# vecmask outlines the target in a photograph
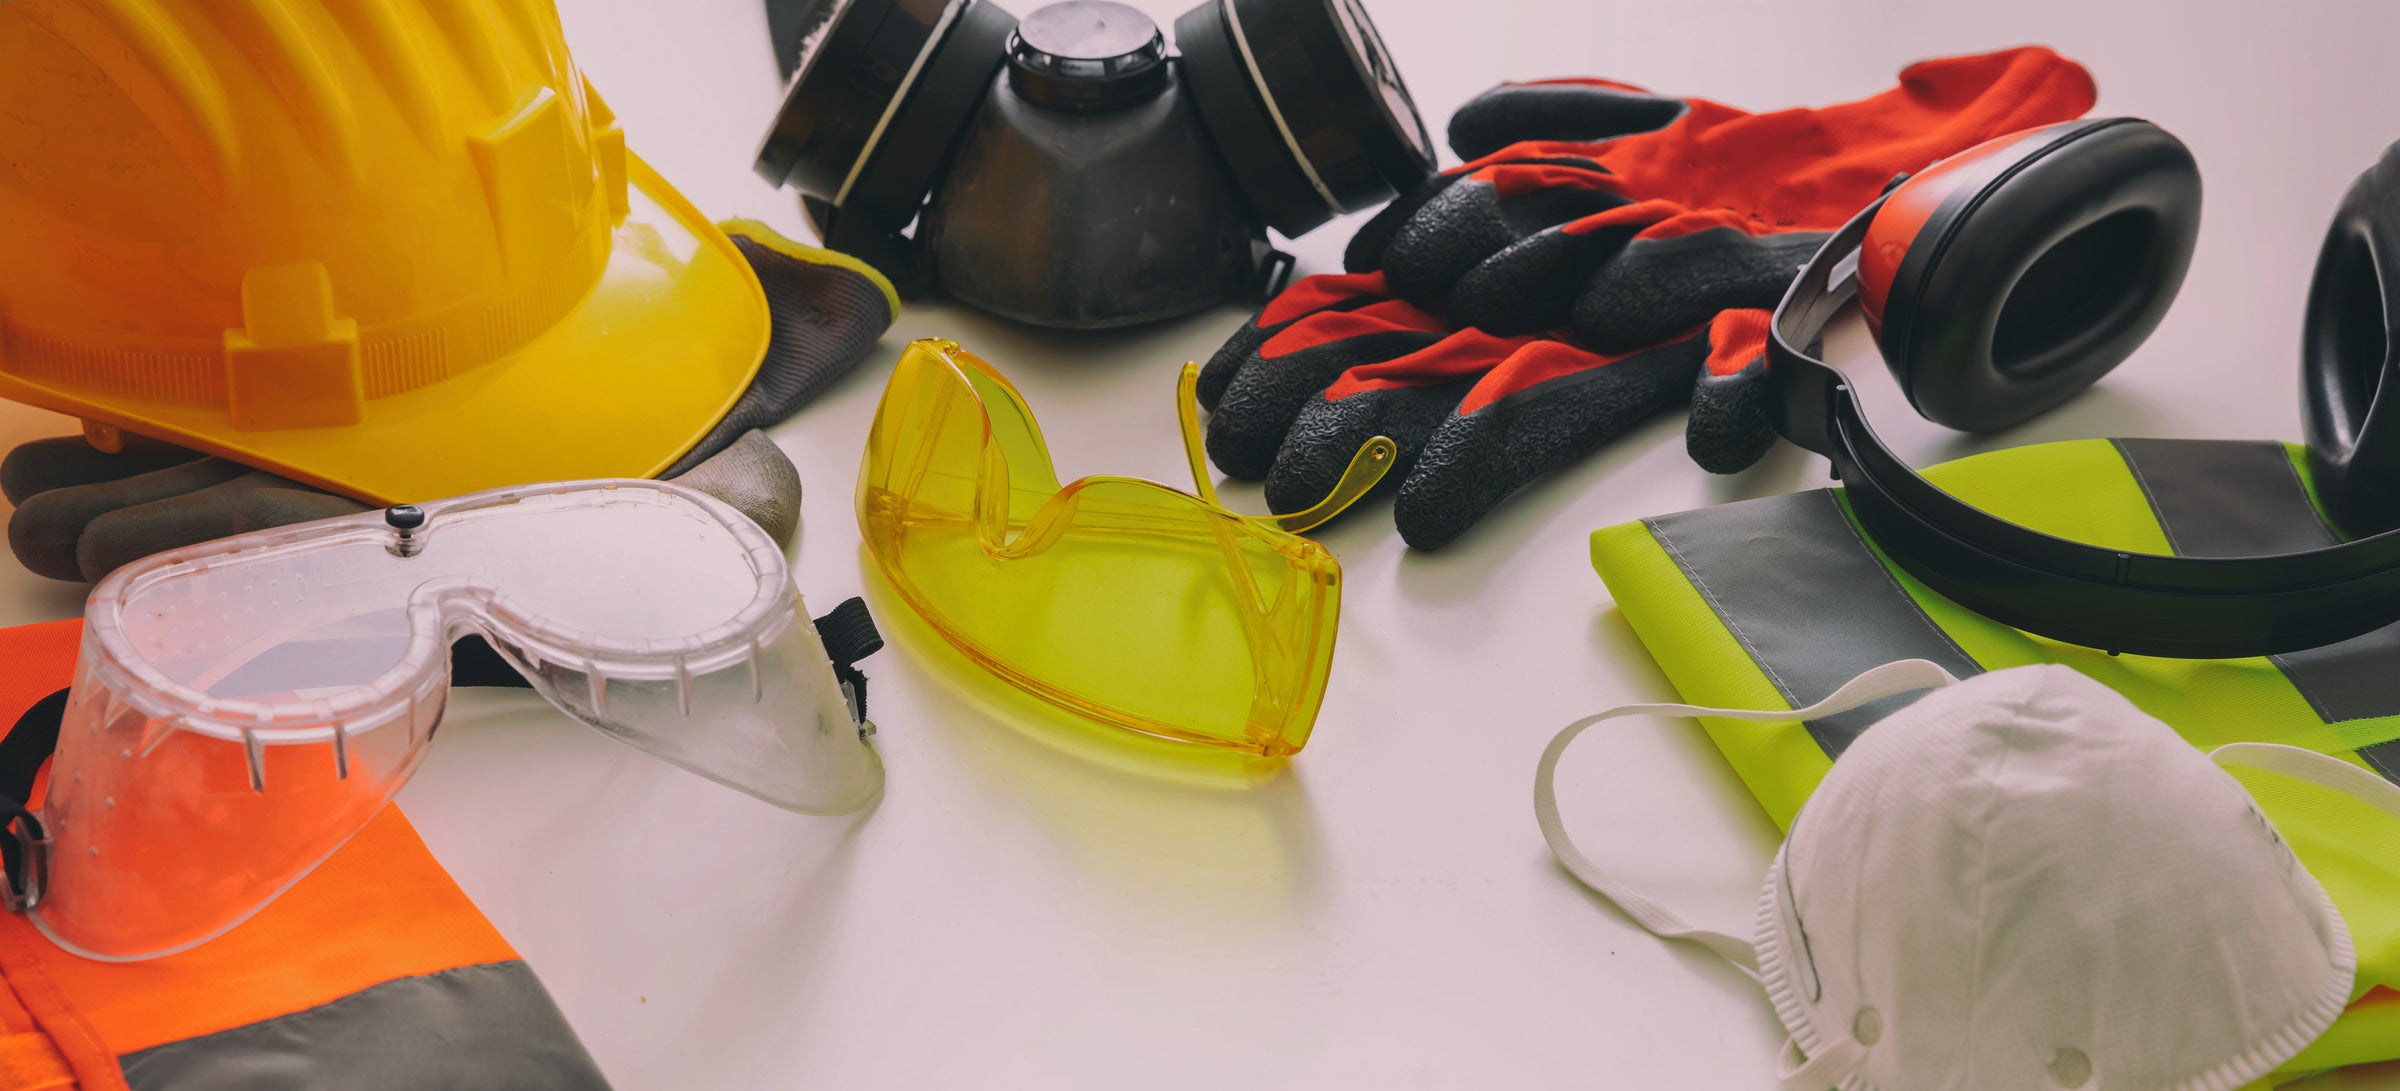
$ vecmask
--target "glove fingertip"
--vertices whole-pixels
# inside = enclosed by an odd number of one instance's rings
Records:
[[[199,466],[203,470],[233,475],[217,481],[196,474],[181,481],[165,480],[118,482],[113,485],[199,485],[188,489],[137,490],[127,487],[92,486],[82,499],[107,504],[83,524],[74,544],[77,563],[83,579],[96,582],[121,566],[152,555],[240,533],[239,512],[251,498],[265,492],[291,493],[294,505],[317,517],[355,513],[365,505],[324,493],[270,472],[222,462],[217,466]],[[308,497],[321,497],[332,503],[322,506]]]
[[[1375,491],[1386,492],[1403,481],[1432,435],[1451,414],[1472,386],[1471,380],[1420,384],[1405,384],[1352,391],[1337,397],[1330,393],[1312,399],[1294,420],[1265,482],[1264,494],[1271,511],[1282,514],[1306,510],[1331,496],[1357,454],[1377,435],[1392,440],[1396,448],[1394,461]]]
[[[56,440],[35,440],[19,445],[0,458],[0,496],[4,496],[11,504],[22,505],[32,496],[44,490],[41,483],[40,465],[42,460],[41,447]]]
[[[1562,327],[1569,322],[1581,284],[1579,273],[1601,259],[1616,240],[1604,235],[1576,235],[1553,227],[1518,241],[1469,270],[1452,289],[1447,302],[1448,313],[1457,324],[1505,336],[1531,333]]]
[[[1355,274],[1374,272],[1382,268],[1383,254],[1398,226],[1398,219],[1386,224],[1382,212],[1358,229],[1346,245],[1343,257],[1344,272]]]
[[[1789,232],[1754,235],[1729,227],[1718,226],[1667,237],[1638,237],[1624,243],[1616,257],[1590,276],[1572,308],[1576,332],[1599,352],[1620,353],[1678,335],[1730,309],[1773,310],[1796,274],[1827,236],[1821,232]]]
[[[1360,226],[1346,245],[1343,258],[1345,271],[1354,274],[1374,272],[1383,268],[1386,250],[1403,225],[1424,205],[1456,181],[1457,175],[1438,173],[1423,180],[1406,192],[1399,194]]]
[[[1523,84],[1503,84],[1473,98],[1452,115],[1447,134],[1452,150],[1464,160],[1474,160],[1525,140],[1581,141],[1594,142],[1663,128],[1687,110],[1684,100],[1657,96],[1601,81],[1552,81]]]
[[[1519,351],[1510,362],[1486,377],[1431,439],[1395,501],[1395,522],[1408,544],[1423,551],[1438,548],[1466,532],[1518,491],[1608,445],[1653,414],[1683,399],[1705,357],[1704,340],[1692,336],[1625,358],[1608,359],[1566,342],[1538,339]]]
[[[1226,392],[1268,338],[1268,334],[1254,318],[1216,351],[1201,368],[1195,390],[1196,400],[1203,410],[1215,413]]]
[[[1455,284],[1476,266],[1517,241],[1492,185],[1479,184],[1454,187],[1435,200],[1429,201],[1396,229],[1383,255],[1386,284],[1393,295],[1427,307],[1440,306]]]
[[[13,504],[22,504],[35,495],[50,491],[123,479],[197,461],[205,457],[201,452],[127,433],[117,451],[96,450],[83,436],[62,436],[27,441],[10,450],[0,461],[0,492]]]
[[[81,521],[64,517],[47,509],[55,507],[37,494],[20,504],[12,514],[7,527],[10,550],[25,569],[44,578],[66,581],[79,581],[84,578],[76,557],[75,534],[80,531]]]
[[[1417,479],[1413,477],[1402,485],[1402,496],[1410,498],[1408,502],[1395,501],[1394,518],[1395,528],[1405,544],[1412,550],[1430,552],[1445,546],[1465,532],[1482,513],[1460,519],[1461,506],[1437,499],[1429,501],[1420,499],[1425,494],[1423,487],[1411,488]]]
[[[1732,373],[1719,374],[1703,369],[1695,384],[1686,434],[1687,453],[1702,469],[1715,474],[1736,474],[1753,466],[1772,448],[1779,437],[1767,409],[1771,389],[1766,377],[1766,360],[1759,356]]]
[[[72,544],[76,575],[69,577],[94,584],[125,564],[153,554],[222,536],[230,530],[230,525],[199,530],[191,529],[192,511],[175,500],[166,500],[102,513],[84,525]]]
[[[803,486],[798,471],[785,453],[762,431],[752,428],[714,455],[673,478],[676,483],[690,487],[727,503],[759,526],[780,546],[788,548],[797,535]]]

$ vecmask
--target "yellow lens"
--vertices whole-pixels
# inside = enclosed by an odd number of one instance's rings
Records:
[[[1146,734],[1272,756],[1294,753],[1304,746],[1321,698],[1335,638],[1340,578],[1338,561],[1312,541],[1156,483],[1120,477],[1091,477],[1060,487],[1034,418],[1013,386],[982,361],[949,342],[918,341],[904,351],[870,433],[858,495],[862,532],[876,561],[910,606],[973,661],[1031,693],[1080,714]]]

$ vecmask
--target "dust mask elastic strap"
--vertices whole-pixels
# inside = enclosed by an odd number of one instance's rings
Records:
[[[2396,818],[2400,818],[2400,787],[2367,769],[2306,748],[2274,743],[2238,742],[2219,746],[2209,752],[2211,759],[2222,768],[2249,768],[2274,773],[2319,786],[2375,807]]]
[[[1887,663],[1860,674],[1822,700],[1805,708],[1760,710],[1715,708],[1671,703],[1624,705],[1578,720],[1560,731],[1548,744],[1537,767],[1534,789],[1534,807],[1543,835],[1563,867],[1650,932],[1663,938],[1686,939],[1703,945],[1756,977],[1758,966],[1755,946],[1750,940],[1695,926],[1679,915],[1611,878],[1573,844],[1559,815],[1554,786],[1555,769],[1566,748],[1589,727],[1606,720],[1639,715],[1702,716],[1757,722],[1807,720],[1841,713],[1896,694],[1948,685],[1957,679],[1931,661],[1911,659]]]
[[[1571,723],[1548,744],[1537,767],[1533,798],[1537,820],[1556,858],[1571,874],[1656,936],[1698,942],[1757,979],[1759,974],[1756,945],[1750,940],[1693,925],[1679,914],[1613,880],[1576,847],[1565,830],[1557,808],[1554,780],[1556,765],[1568,746],[1589,727],[1605,720],[1638,715],[1706,716],[1755,722],[1804,721],[1847,711],[1893,695],[1949,685],[1958,680],[1941,667],[1927,660],[1902,660],[1881,665],[1858,675],[1819,702],[1799,709],[1728,709],[1669,703],[1622,705]],[[1788,1038],[1778,1064],[1778,1080],[1787,1091],[1822,1091],[1845,1080],[1865,1060],[1865,1047],[1846,1036],[1809,1057],[1803,1055],[1796,1040]]]

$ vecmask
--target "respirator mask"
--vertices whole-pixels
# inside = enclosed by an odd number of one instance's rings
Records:
[[[1021,21],[987,0],[769,0],[771,28],[790,84],[755,166],[769,182],[802,190],[806,214],[828,246],[866,259],[911,294],[938,286],[958,300],[1020,322],[1059,328],[1108,328],[1180,316],[1226,301],[1269,297],[1289,274],[1293,260],[1267,243],[1266,228],[1296,238],[1338,215],[1379,205],[1433,172],[1431,141],[1395,68],[1359,0],[1209,0],[1175,20],[1175,53],[1151,18],[1124,4],[1087,0],[1048,4]]]
[[[1554,738],[1536,767],[1535,810],[1545,837],[1566,870],[1653,934],[1700,943],[1757,979],[1789,1034],[1779,1074],[1784,1091],[2046,1088],[2062,1091],[2232,1091],[2284,1066],[2332,1024],[2356,992],[2357,953],[2343,916],[2252,799],[2248,785],[2282,779],[2400,817],[2400,790],[2363,766],[2288,745],[2239,741],[2204,752],[2115,692],[2063,665],[2031,665],[1956,680],[1928,660],[1902,660],[1870,669],[1811,707],[1765,711],[1631,704],[1577,721]],[[1593,724],[1630,715],[1690,715],[1756,723],[1813,719],[1932,689],[1867,729],[1846,749],[1799,812],[1767,872],[1750,938],[1700,927],[1600,867],[1574,844],[1561,817],[1552,775],[1571,742]]]

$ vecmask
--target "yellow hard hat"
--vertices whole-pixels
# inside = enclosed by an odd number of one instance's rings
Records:
[[[0,396],[209,451],[378,504],[542,480],[656,474],[702,437],[749,384],[770,336],[766,297],[733,244],[625,147],[621,127],[571,60],[552,0],[215,0],[4,0],[0,23]]]

